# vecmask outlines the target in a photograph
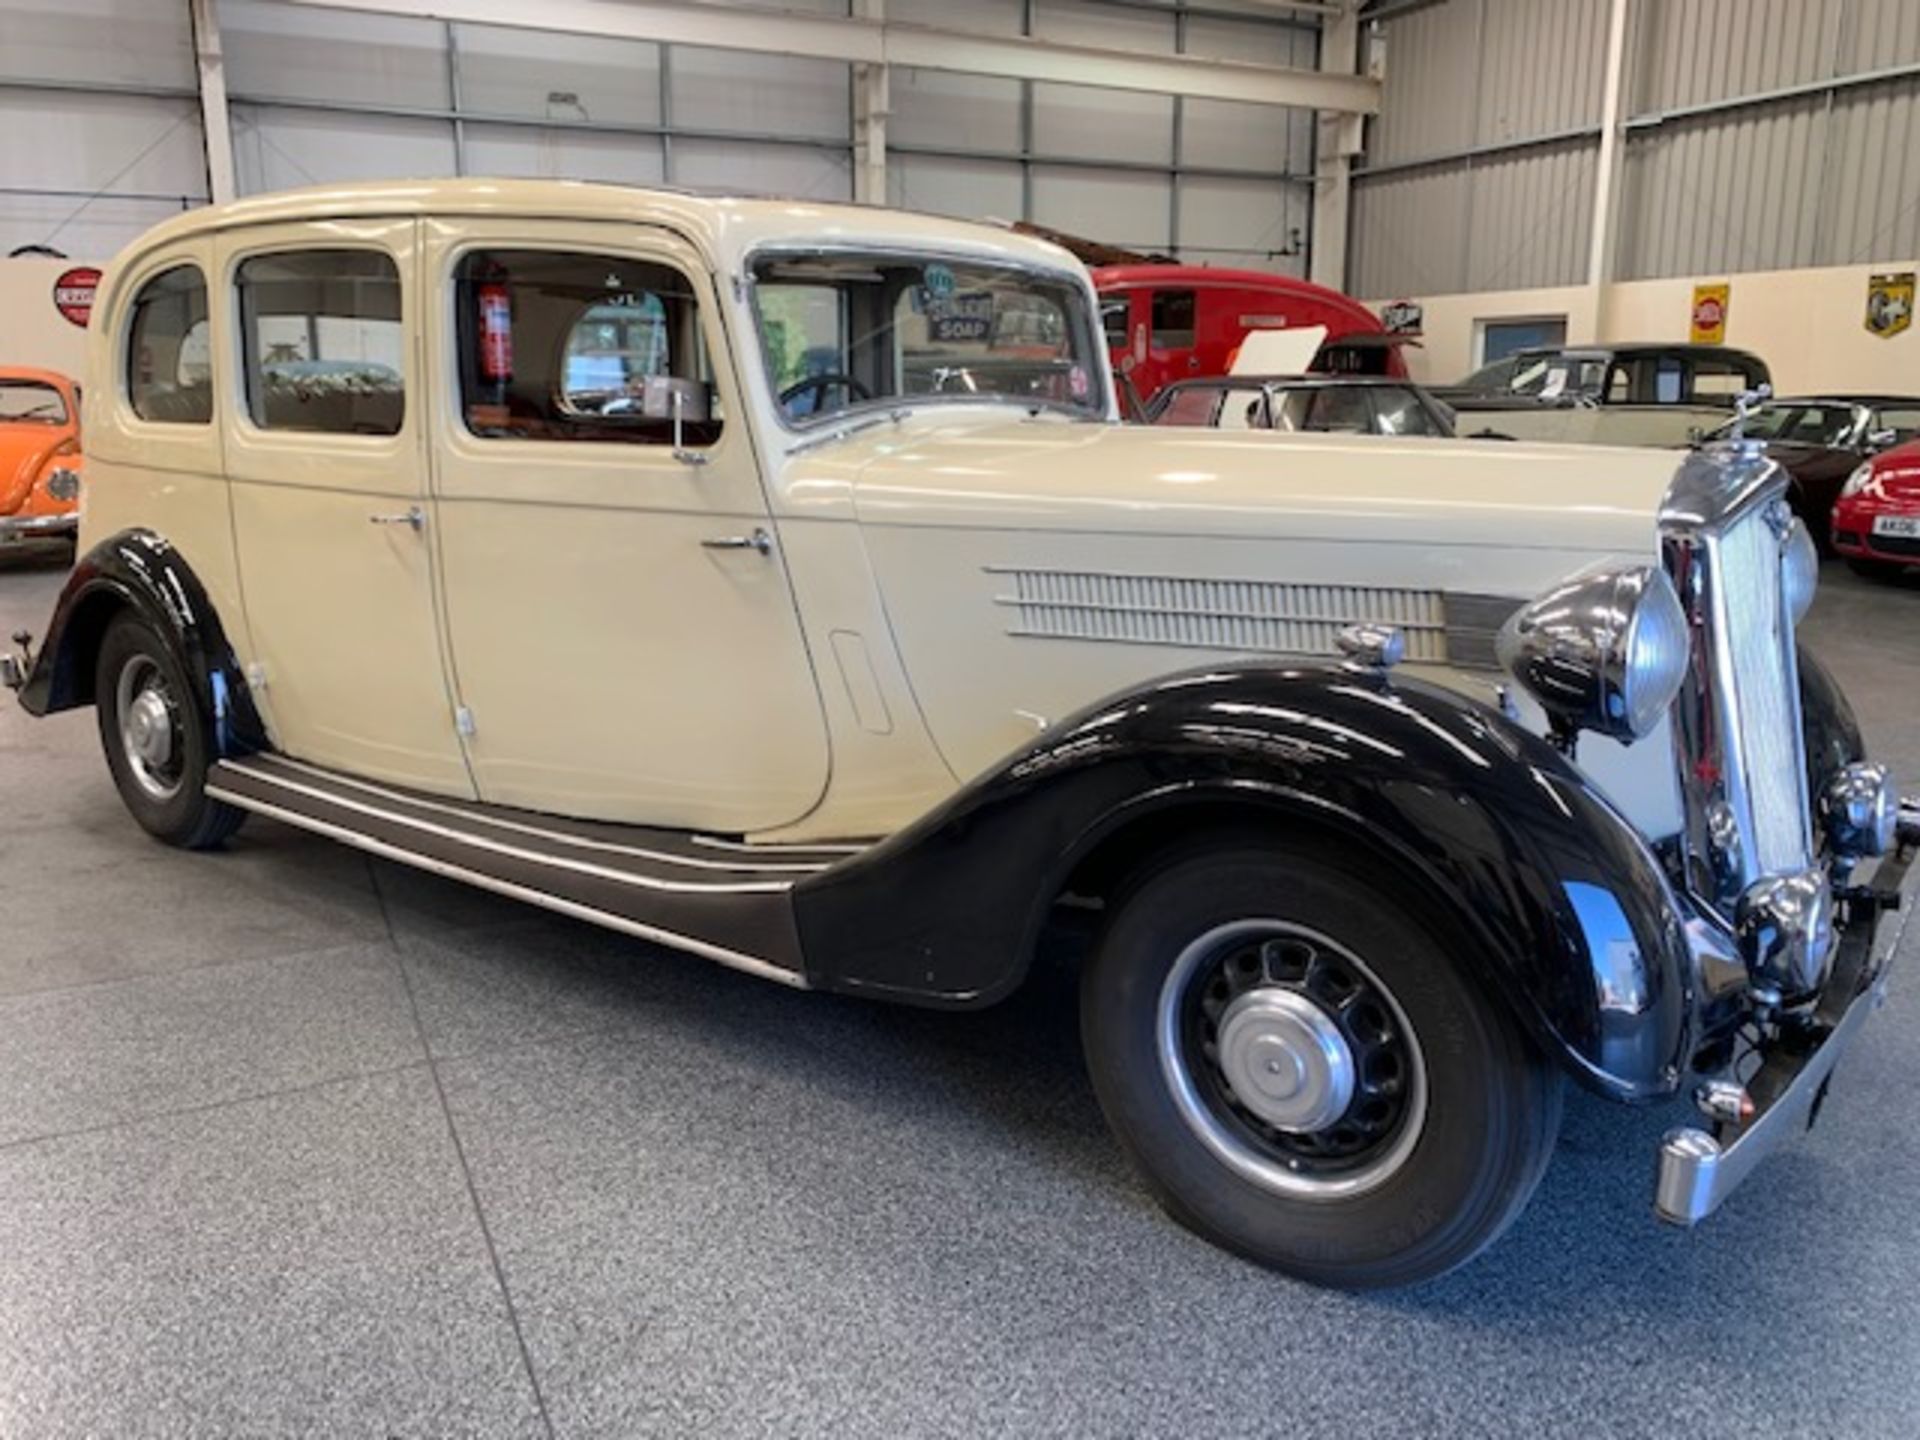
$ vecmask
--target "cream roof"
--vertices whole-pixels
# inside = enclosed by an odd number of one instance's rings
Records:
[[[1060,247],[998,227],[905,211],[805,200],[705,196],[669,190],[561,180],[461,178],[412,181],[351,182],[262,194],[223,205],[194,209],[159,224],[132,244],[122,261],[157,245],[188,236],[250,224],[405,215],[515,216],[666,224],[687,234],[723,271],[735,271],[743,254],[762,244],[786,242],[828,247],[838,244],[927,248],[1080,271],[1080,263]]]

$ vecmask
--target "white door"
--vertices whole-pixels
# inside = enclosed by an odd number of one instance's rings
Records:
[[[689,245],[666,232],[631,226],[474,220],[427,222],[424,269],[439,307],[429,339],[435,396],[435,525],[454,684],[472,725],[467,750],[482,799],[552,812],[670,827],[745,832],[795,821],[816,803],[827,783],[828,746],[818,693],[705,266]]]
[[[338,225],[275,225],[236,230],[219,238],[217,288],[230,298],[212,308],[236,373],[227,377],[225,448],[239,576],[254,658],[264,668],[262,698],[276,743],[290,756],[451,795],[473,795],[454,720],[434,606],[433,552],[426,527],[425,390],[410,336],[418,335],[416,221],[369,219]]]

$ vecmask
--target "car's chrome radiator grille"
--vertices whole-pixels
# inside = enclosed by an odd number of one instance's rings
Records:
[[[1751,814],[1752,860],[1760,873],[1798,871],[1808,863],[1806,802],[1802,791],[1801,740],[1796,678],[1787,671],[1785,660],[1793,643],[1781,583],[1780,542],[1764,515],[1756,509],[1734,524],[1721,540],[1719,582],[1725,588],[1720,611],[1729,621],[1725,638],[1736,705],[1733,742],[1747,785]]]
[[[1006,610],[1008,633],[1023,636],[1291,654],[1333,654],[1337,632],[1346,625],[1363,622],[1399,627],[1405,636],[1407,660],[1440,663],[1448,659],[1448,623],[1443,592],[1421,589],[989,567],[1000,587],[994,598]]]

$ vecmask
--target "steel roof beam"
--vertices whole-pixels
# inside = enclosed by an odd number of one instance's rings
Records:
[[[1369,78],[1293,68],[1073,44],[1035,38],[981,34],[899,22],[689,3],[684,0],[548,0],[535,9],[518,0],[283,0],[288,3],[340,10],[582,35],[984,75],[1121,90],[1366,114],[1378,113],[1381,86]]]

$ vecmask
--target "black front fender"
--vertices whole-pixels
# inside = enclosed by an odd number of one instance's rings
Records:
[[[1170,677],[1084,711],[890,840],[798,888],[794,900],[812,981],[824,987],[956,1007],[989,1003],[1019,985],[1042,923],[1069,882],[1145,823],[1161,843],[1222,822],[1269,827],[1272,834],[1334,834],[1450,909],[1484,984],[1508,1001],[1542,1046],[1597,1090],[1630,1100],[1672,1092],[1692,1044],[1692,970],[1680,903],[1645,841],[1558,751],[1487,707],[1441,687],[1327,666],[1231,665]]]
[[[169,541],[149,530],[125,530],[98,544],[78,560],[61,594],[33,667],[20,692],[20,704],[32,714],[43,715],[94,703],[94,664],[102,634],[115,615],[131,608],[170,640],[210,724],[217,755],[238,755],[266,748],[266,736],[243,673],[203,583]]]

